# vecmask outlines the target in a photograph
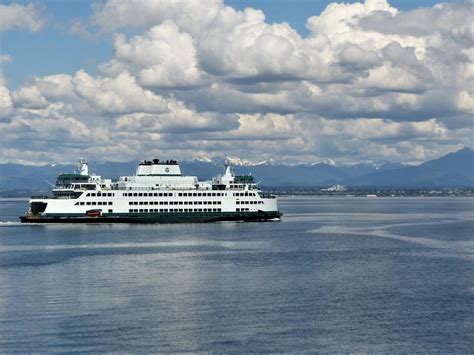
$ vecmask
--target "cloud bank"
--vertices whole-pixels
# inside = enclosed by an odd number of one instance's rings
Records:
[[[101,160],[123,160],[155,157],[185,159],[228,154],[250,159],[272,158],[279,162],[311,162],[327,156],[343,163],[368,160],[421,161],[466,146],[472,146],[474,106],[474,31],[472,2],[444,4],[402,12],[383,0],[371,0],[352,4],[330,3],[321,14],[309,17],[306,24],[309,34],[303,37],[287,23],[268,23],[263,12],[257,9],[236,10],[219,1],[151,1],[110,0],[93,6],[90,18],[80,26],[113,42],[113,57],[98,66],[99,74],[94,76],[82,70],[37,78],[12,92],[4,79],[0,80],[0,126],[3,133],[1,161],[15,161],[20,154],[25,161],[69,161],[87,152],[90,157]],[[0,28],[23,28],[34,31],[42,27],[33,20],[13,19]],[[0,19],[6,16],[1,6]]]
[[[27,30],[35,32],[40,30],[47,23],[43,15],[41,7],[31,3],[24,5],[13,3],[12,4],[6,5],[0,4],[0,32],[5,32],[11,30]]]

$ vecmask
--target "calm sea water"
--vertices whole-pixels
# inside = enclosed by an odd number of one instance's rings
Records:
[[[26,201],[0,200],[0,352],[103,351],[154,352],[180,351],[247,352],[315,351],[324,352],[472,352],[474,345],[474,198],[339,198],[301,197],[280,199],[280,207],[285,214],[281,222],[159,225],[19,225],[16,218],[26,210]]]

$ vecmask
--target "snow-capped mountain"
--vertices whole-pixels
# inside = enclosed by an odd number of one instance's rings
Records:
[[[262,159],[257,161],[253,161],[236,157],[229,156],[225,156],[225,161],[230,164],[236,166],[253,166],[270,165],[274,165],[275,161],[272,159]]]
[[[212,158],[208,157],[201,157],[203,156],[194,158],[188,162],[213,164],[221,166],[226,163],[235,166],[252,166],[271,165],[275,165],[275,160],[271,158],[268,159],[252,160],[245,159],[233,156],[215,157]]]
[[[276,163],[274,159],[270,158],[269,159],[265,159],[257,161],[254,165],[256,166],[257,165],[275,165],[275,163]]]
[[[196,157],[198,158],[194,158],[192,161],[196,162],[209,163],[214,163],[214,162],[211,158],[207,157]]]
[[[329,158],[323,158],[322,160],[314,162],[311,164],[309,165],[313,166],[323,164],[325,165],[336,166],[336,165],[335,161]]]

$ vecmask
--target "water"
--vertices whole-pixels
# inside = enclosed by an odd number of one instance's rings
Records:
[[[26,201],[0,200],[0,352],[105,351],[148,352],[259,352],[308,351],[331,352],[472,352],[474,339],[474,198],[381,198],[377,199],[303,197],[280,199],[280,207],[285,214],[281,223],[234,223],[157,225],[19,225],[16,218],[26,209]]]

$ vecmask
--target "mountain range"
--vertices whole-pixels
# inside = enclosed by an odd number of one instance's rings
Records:
[[[409,166],[398,163],[383,162],[375,164],[364,163],[360,164],[337,166],[330,158],[312,164],[290,165],[279,164],[270,159],[254,162],[233,157],[226,157],[226,160],[234,165],[237,174],[251,174],[266,187],[325,187],[337,184],[342,184],[353,187],[403,187],[407,188],[436,187],[474,187],[474,150],[467,147],[458,151],[433,160],[427,161],[417,166]],[[4,196],[11,194],[16,195],[33,191],[47,191],[60,173],[72,172],[76,167],[72,164],[68,165],[54,164],[39,166],[31,166],[7,163],[0,165],[0,194]],[[206,180],[223,172],[223,164],[209,159],[197,159],[190,161],[179,162],[183,174],[197,176],[201,179]],[[133,175],[138,162],[90,162],[89,171],[105,177],[117,178],[126,175]]]

